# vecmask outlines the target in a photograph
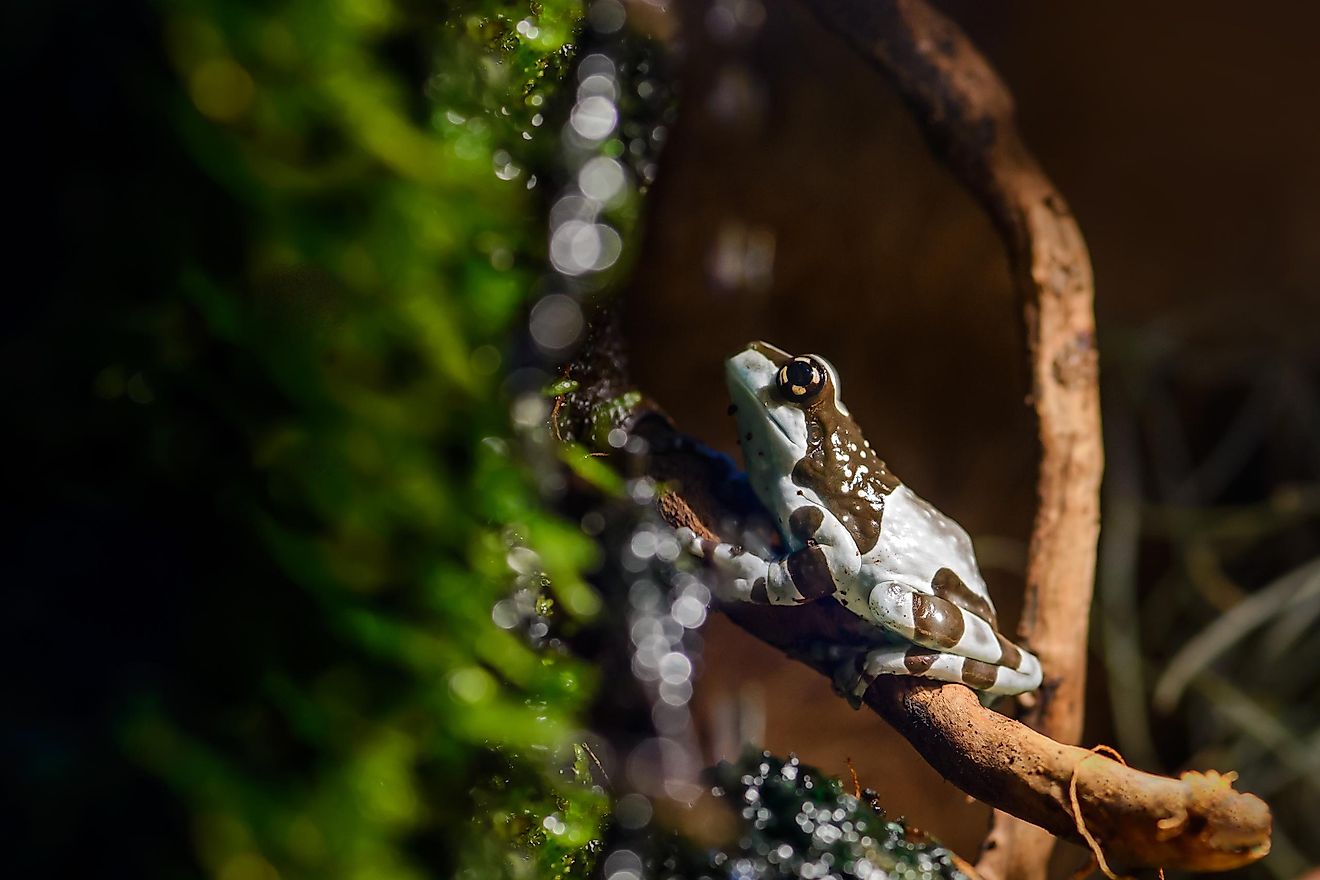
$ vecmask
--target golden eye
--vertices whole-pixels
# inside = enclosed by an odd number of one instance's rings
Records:
[[[805,402],[817,396],[824,387],[827,374],[822,364],[813,358],[799,355],[781,368],[777,376],[777,383],[782,394],[791,401],[797,403]]]

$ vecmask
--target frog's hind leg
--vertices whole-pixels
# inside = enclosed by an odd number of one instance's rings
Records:
[[[1034,676],[1003,665],[988,663],[950,653],[932,650],[913,645],[906,647],[885,647],[872,650],[865,656],[852,695],[859,701],[875,679],[886,674],[910,675],[938,681],[960,683],[989,694],[1002,695],[1019,694],[1035,689],[1039,684],[1039,675]]]
[[[877,623],[900,636],[922,647],[949,653],[1016,671],[1039,683],[1041,672],[1037,658],[1005,638],[987,621],[973,612],[942,597],[923,592],[901,583],[888,581],[876,586],[869,595],[869,607]]]

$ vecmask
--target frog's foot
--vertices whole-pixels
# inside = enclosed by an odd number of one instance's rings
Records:
[[[734,545],[702,538],[685,526],[675,531],[680,543],[690,554],[702,558],[717,577],[716,591],[720,598],[763,604],[790,605],[802,604],[833,593],[836,587],[827,563],[817,546],[808,547],[778,559],[767,559]]]
[[[864,681],[864,670],[868,652],[860,651],[849,655],[839,660],[834,669],[832,682],[835,693],[846,699],[854,709],[860,709],[862,702],[862,697],[875,677]]]
[[[1039,685],[1039,674],[1032,676],[1006,666],[984,662],[954,654],[932,650],[913,645],[908,647],[886,647],[873,650],[867,654],[850,700],[855,707],[877,677],[888,674],[909,675],[937,681],[959,683],[991,695],[1017,694],[1032,690]]]
[[[770,602],[768,587],[768,574],[773,563],[732,544],[706,539],[697,535],[688,527],[677,529],[676,536],[688,553],[703,560],[715,576],[715,591],[721,599],[755,602]]]
[[[1040,664],[1035,656],[1006,639],[987,621],[971,611],[940,596],[919,591],[901,583],[890,581],[876,585],[869,597],[869,607],[877,623],[918,646],[940,653],[947,652],[951,655],[984,665],[991,665],[1013,673],[1012,680],[1025,685],[1003,693],[1017,693],[1033,689],[1039,685],[1041,678]]]

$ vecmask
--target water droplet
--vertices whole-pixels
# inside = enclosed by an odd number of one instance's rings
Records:
[[[492,607],[492,620],[499,627],[506,630],[514,628],[520,619],[515,604],[509,600],[501,600]]]
[[[616,262],[622,250],[622,240],[618,233],[609,226],[577,220],[569,220],[557,227],[551,237],[550,254],[553,265],[562,273],[575,276],[608,268]]]
[[[625,7],[617,0],[596,0],[591,5],[588,11],[588,18],[593,28],[600,34],[609,34],[614,33],[624,26],[627,19],[627,13]]]
[[[594,158],[584,164],[578,175],[578,185],[583,194],[592,199],[603,204],[612,204],[622,193],[626,183],[626,175],[621,163],[614,159],[602,156]]]
[[[705,620],[707,612],[706,605],[691,595],[683,595],[675,602],[672,612],[675,619],[679,621],[683,626],[691,629],[699,627]]]
[[[595,74],[586,77],[581,81],[577,93],[578,101],[581,102],[590,97],[597,96],[606,98],[612,104],[617,98],[617,88],[615,78],[611,75]]]
[[[594,75],[615,76],[617,71],[614,61],[608,56],[600,53],[592,53],[581,60],[578,67],[579,81]]]
[[[630,829],[638,829],[644,827],[650,820],[653,814],[653,810],[649,799],[643,795],[635,793],[631,793],[621,797],[615,807],[615,816],[622,827]]]
[[[620,849],[613,852],[605,859],[604,874],[607,880],[640,880],[643,872],[643,866],[642,861],[638,854],[629,849]]]
[[[578,338],[583,328],[584,320],[580,306],[570,297],[562,294],[552,294],[543,298],[533,307],[530,317],[530,332],[534,340],[544,348],[552,351],[564,349],[574,343]]]
[[[594,95],[585,98],[577,103],[570,114],[570,125],[582,137],[590,141],[600,141],[609,136],[614,129],[618,119],[617,109],[610,99],[600,95]]]

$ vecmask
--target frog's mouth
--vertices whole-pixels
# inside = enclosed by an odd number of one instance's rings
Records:
[[[769,444],[793,459],[801,457],[805,449],[805,427],[803,413],[797,408],[774,399],[775,378],[779,365],[792,357],[765,342],[754,342],[726,361],[726,378],[731,400],[736,408],[741,432],[763,432]],[[765,426],[766,422],[775,429],[772,434]],[[746,440],[745,434],[740,437],[740,442]]]
[[[768,409],[763,409],[764,420],[774,427],[782,437],[785,446],[796,450],[797,445],[788,430],[782,423],[775,412]]]

